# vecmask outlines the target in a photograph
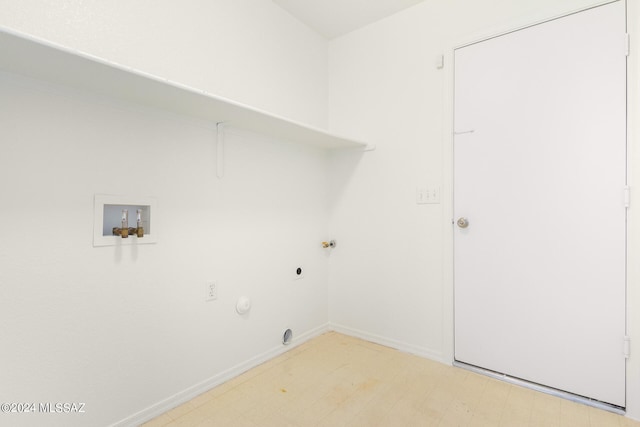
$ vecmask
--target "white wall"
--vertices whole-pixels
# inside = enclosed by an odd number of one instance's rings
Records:
[[[132,425],[285,350],[281,336],[287,327],[294,330],[294,343],[325,330],[328,321],[327,286],[328,258],[319,243],[327,238],[326,156],[320,150],[231,129],[226,135],[225,178],[216,178],[215,125],[145,109],[0,73],[0,222],[4,226],[0,243],[0,318],[3,325],[0,382],[0,402],[85,402],[85,415],[2,414],[0,425]],[[48,1],[0,1],[0,24],[37,35],[288,116],[319,125],[326,122],[326,43],[268,1],[127,2]],[[93,194],[157,197],[159,207],[152,220],[158,244],[93,248]],[[235,313],[235,302],[243,294],[253,299],[253,309],[244,318]],[[219,300],[205,303],[205,282],[218,280]],[[294,268],[300,264],[305,270],[305,279],[294,281]]]
[[[302,122],[322,127],[327,126],[327,42],[273,3],[265,0],[141,0],[137,1],[33,0],[0,0],[0,24],[39,37],[153,74]]]
[[[1,223],[6,225],[0,247],[0,276],[3,349],[0,363],[10,368],[0,372],[0,402],[86,402],[86,416],[12,416],[11,425],[108,425],[202,383],[210,387],[224,379],[226,370],[240,371],[283,350],[280,343],[285,328],[292,328],[296,338],[321,331],[327,323],[327,259],[318,242],[326,239],[326,164],[322,151],[236,132],[227,134],[226,172],[223,180],[215,178],[214,129],[200,123],[51,89],[3,75],[0,79],[0,110],[3,154],[0,158]],[[152,220],[159,239],[156,245],[92,247],[94,194],[156,196],[159,206]],[[235,313],[235,303],[242,294],[252,298],[253,310],[244,318]],[[205,282],[218,280],[219,300],[205,303]],[[305,268],[305,278],[295,282],[293,269],[298,263]]]
[[[340,243],[340,257],[331,257],[329,295],[330,319],[334,328],[446,362],[453,360],[453,344],[451,187],[452,47],[600,3],[592,0],[542,1],[485,0],[477,1],[454,0],[450,1],[427,1],[362,29],[331,41],[329,50],[330,130],[343,133],[363,132],[364,138],[377,145],[377,151],[362,154],[334,153],[331,159],[333,171],[330,190],[332,207],[331,233]],[[640,214],[632,208],[630,212],[629,331],[633,341],[640,340],[640,306],[633,302],[638,300],[640,274],[634,266],[640,247],[640,235],[635,224]],[[628,415],[640,419],[640,358],[634,352],[628,363]],[[416,205],[416,187],[438,187],[442,189],[442,203],[438,205]],[[634,200],[639,184],[636,169],[640,162],[636,146],[637,138],[632,132],[630,142],[630,161]],[[630,78],[631,131],[637,131],[637,79]],[[637,30],[639,9],[637,0],[629,0],[630,24]],[[638,76],[637,53],[634,49],[631,59],[630,76]],[[445,69],[436,70],[435,59],[439,54],[446,54]],[[632,31],[632,46],[640,45],[640,38]]]

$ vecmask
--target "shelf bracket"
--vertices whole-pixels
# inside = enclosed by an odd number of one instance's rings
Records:
[[[224,146],[225,142],[224,127],[224,123],[219,121],[216,125],[216,174],[219,179],[222,179],[224,176]]]

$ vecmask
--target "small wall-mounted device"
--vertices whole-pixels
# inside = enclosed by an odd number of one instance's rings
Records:
[[[157,243],[156,224],[152,229],[152,213],[157,217],[157,204],[155,198],[103,195],[95,195],[94,225],[94,246],[124,245]],[[130,217],[135,211],[135,227],[130,227]]]
[[[332,240],[328,241],[324,241],[321,243],[323,248],[327,249],[328,248],[334,248],[338,245],[337,244],[336,240]]]
[[[112,234],[116,236],[120,236],[122,238],[128,238],[129,235],[133,235],[141,239],[144,235],[144,228],[142,220],[142,216],[143,208],[137,208],[136,211],[136,227],[128,227],[128,209],[122,209],[121,227],[112,227]]]

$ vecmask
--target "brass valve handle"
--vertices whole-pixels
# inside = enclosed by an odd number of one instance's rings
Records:
[[[124,238],[128,238],[129,235],[134,235],[139,238],[142,238],[144,235],[144,231],[143,227],[133,228],[134,227],[125,228],[115,227],[113,228],[112,229],[112,234]]]

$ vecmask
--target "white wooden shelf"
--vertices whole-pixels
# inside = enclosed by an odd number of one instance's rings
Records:
[[[73,50],[0,26],[0,69],[9,72],[114,98],[141,105],[164,110],[248,130],[265,135],[294,142],[327,148],[367,147],[366,143],[347,138],[282,117],[187,86],[174,82],[82,52]]]

